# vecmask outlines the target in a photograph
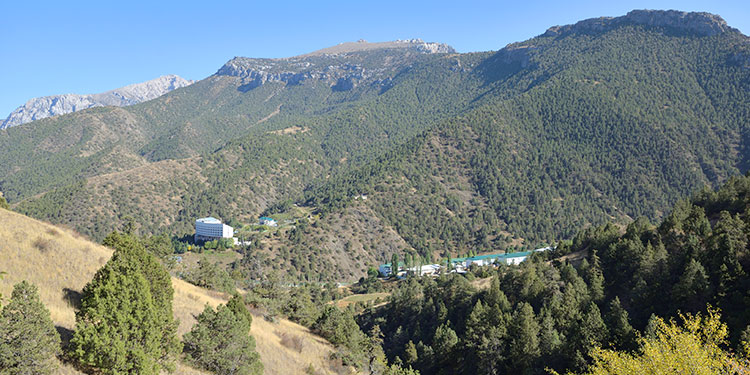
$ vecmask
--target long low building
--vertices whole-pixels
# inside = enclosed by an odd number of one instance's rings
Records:
[[[210,241],[225,238],[233,238],[234,234],[234,230],[231,226],[224,224],[218,219],[211,217],[201,218],[196,220],[195,225],[195,236],[194,238],[196,242],[203,241]]]
[[[455,272],[464,273],[471,265],[484,266],[502,264],[513,265],[517,265],[526,260],[529,255],[535,252],[542,252],[552,250],[552,247],[545,247],[529,251],[510,253],[505,253],[487,254],[470,257],[456,258],[451,258],[451,269],[447,272]],[[416,267],[406,269],[403,263],[399,262],[396,274],[402,272],[410,274],[431,275],[435,275],[439,273],[444,264],[429,264],[421,266],[421,270]],[[382,276],[392,276],[391,264],[387,263],[379,266],[379,271]]]
[[[491,254],[480,255],[472,257],[451,259],[451,263],[463,263],[466,268],[468,268],[473,265],[484,266],[488,265],[501,264],[516,265],[522,263],[531,254],[535,252],[542,252],[552,250],[552,247],[545,247],[529,251],[511,253]]]

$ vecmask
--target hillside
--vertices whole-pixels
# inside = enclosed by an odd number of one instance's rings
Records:
[[[7,272],[0,284],[0,293],[8,297],[14,284],[26,279],[38,286],[41,299],[50,311],[53,320],[64,339],[75,326],[74,302],[85,284],[92,278],[97,269],[106,263],[113,252],[109,249],[87,241],[77,234],[24,216],[10,211],[0,209],[0,270]],[[310,364],[320,373],[332,373],[327,357],[333,350],[332,346],[303,327],[283,319],[276,323],[270,323],[257,315],[253,321],[251,334],[255,337],[259,354],[264,365],[266,374],[302,374]],[[177,279],[173,279],[175,317],[180,320],[179,335],[186,333],[195,322],[194,316],[200,313],[206,303],[214,306],[227,301],[224,295],[202,289]],[[283,337],[299,337],[304,350],[298,350],[282,345]],[[176,374],[201,374],[205,373],[179,364]],[[80,374],[76,370],[68,366],[63,366],[58,374]]]
[[[293,279],[355,281],[367,266],[396,252],[410,252],[426,258],[540,245],[571,237],[577,229],[611,220],[623,224],[636,217],[662,218],[674,201],[705,185],[714,186],[749,168],[750,40],[714,14],[667,11],[633,11],[622,17],[589,19],[572,25],[556,26],[536,37],[493,52],[459,54],[351,44],[323,52],[282,59],[235,57],[206,79],[152,101],[125,108],[98,108],[0,131],[0,188],[17,210],[31,216],[72,227],[97,241],[132,216],[143,233],[191,234],[193,219],[209,215],[250,224],[266,211],[275,213],[290,200],[322,215],[318,221],[297,237],[280,236],[265,242],[269,268],[276,264]],[[370,199],[348,208],[363,193]]]

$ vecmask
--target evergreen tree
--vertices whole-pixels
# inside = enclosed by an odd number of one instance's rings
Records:
[[[231,307],[220,304],[216,310],[207,305],[204,310],[197,318],[197,322],[191,331],[184,336],[184,350],[192,362],[202,368],[220,375],[249,375],[262,374],[263,367],[258,354],[255,350],[255,342],[253,337],[249,335],[250,323],[243,313],[236,314]],[[235,302],[234,307],[239,306]]]
[[[253,320],[251,312],[247,308],[244,300],[242,296],[235,292],[226,305],[237,317],[241,319],[245,319],[250,326]]]
[[[542,355],[550,357],[553,356],[562,345],[563,341],[561,336],[554,325],[554,320],[550,311],[545,309],[541,313],[540,336],[539,334],[540,342],[540,351]]]
[[[113,234],[105,243],[115,247],[115,252],[110,260],[95,275],[93,280],[84,288],[80,308],[76,315],[76,330],[71,341],[71,356],[83,366],[94,368],[105,374],[157,374],[162,370],[173,370],[175,355],[180,351],[180,344],[176,337],[177,324],[173,318],[171,309],[173,292],[168,274],[158,263],[132,236]]]
[[[523,370],[529,369],[540,355],[539,338],[539,326],[535,319],[533,308],[528,303],[524,302],[517,306],[512,319],[509,332],[509,336],[511,340],[510,347],[511,368],[517,368]]]
[[[405,348],[404,353],[404,363],[407,365],[411,366],[418,362],[418,353],[415,345],[413,341],[409,340]]]
[[[448,356],[451,352],[454,347],[458,342],[458,338],[456,332],[447,324],[441,324],[436,330],[434,335],[432,347],[434,348],[436,354],[442,356]]]
[[[50,317],[50,313],[39,298],[37,287],[25,281],[15,285],[8,305],[4,306],[0,314],[0,375],[39,375],[50,374],[57,366],[56,356],[60,351],[60,338]]]
[[[360,345],[364,339],[364,335],[357,324],[352,314],[349,310],[342,311],[332,305],[326,305],[323,310],[320,316],[313,326],[312,329],[319,333],[320,335],[336,346],[343,346],[353,350],[358,350]]]
[[[2,194],[2,192],[0,192],[0,209],[4,209],[8,210],[11,208]]]
[[[635,331],[630,324],[627,311],[623,308],[618,297],[616,297],[609,303],[609,311],[607,312],[605,321],[609,330],[611,344],[618,349],[627,350],[635,349],[634,348],[636,338]]]
[[[600,310],[596,304],[591,302],[583,317],[583,319],[576,329],[577,329],[577,344],[582,354],[586,355],[592,348],[600,346],[605,340],[608,334],[607,327],[604,322],[601,315]]]
[[[160,344],[161,349],[160,360],[169,369],[175,355],[181,351],[181,345],[176,334],[179,323],[173,316],[173,307],[172,303],[174,292],[169,274],[154,255],[147,250],[146,246],[134,236],[114,232],[103,241],[104,245],[117,250],[116,256],[123,262],[129,262],[139,265],[138,269],[143,275],[149,285],[155,311],[157,318],[160,322],[159,327],[162,338]]]
[[[601,263],[596,251],[597,250],[592,250],[591,257],[591,263],[589,267],[586,271],[586,277],[588,284],[591,299],[597,302],[604,298],[604,279],[601,267]]]
[[[704,267],[695,259],[691,259],[686,266],[679,280],[672,289],[672,296],[677,303],[689,310],[696,310],[705,306],[705,293],[707,292],[709,285],[708,277]]]

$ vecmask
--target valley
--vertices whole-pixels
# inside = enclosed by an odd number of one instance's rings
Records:
[[[165,373],[173,363],[177,374],[362,374],[385,375],[500,374],[746,373],[750,360],[750,38],[713,13],[635,9],[622,16],[585,19],[491,51],[462,53],[447,44],[411,39],[382,42],[356,41],[284,58],[233,57],[204,79],[175,81],[168,90],[123,88],[139,97],[130,101],[116,90],[92,97],[122,96],[122,102],[104,102],[52,116],[25,116],[33,122],[0,127],[0,308],[19,303],[15,290],[25,280],[33,285],[63,343],[52,359],[58,374]]]

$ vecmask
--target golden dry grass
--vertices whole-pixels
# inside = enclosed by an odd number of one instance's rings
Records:
[[[388,292],[379,292],[377,293],[361,294],[357,294],[351,295],[336,301],[336,305],[340,308],[345,308],[349,306],[358,302],[362,302],[366,303],[372,301],[380,300],[379,306],[386,302],[387,298],[392,294]]]
[[[485,278],[478,278],[471,282],[472,285],[479,290],[485,290],[490,288],[492,280],[492,277],[487,277]]]
[[[75,233],[0,208],[0,271],[7,272],[0,284],[0,292],[5,298],[9,297],[13,285],[23,280],[28,280],[39,287],[40,297],[50,311],[53,320],[59,327],[72,330],[75,324],[74,308],[67,301],[66,297],[80,291],[112,254],[110,249],[90,242]],[[333,349],[331,345],[321,338],[312,334],[304,327],[282,319],[277,323],[266,322],[262,317],[255,317],[250,333],[255,337],[259,354],[264,365],[266,374],[303,374],[305,369],[312,364],[318,374],[332,374],[328,358]],[[178,332],[180,336],[189,330],[195,322],[194,316],[200,313],[206,304],[215,306],[227,300],[222,294],[206,290],[173,278],[175,317],[181,321]],[[282,342],[282,337],[298,337],[303,346],[302,350],[285,346]],[[178,365],[176,373],[189,375],[206,373],[183,365]],[[63,375],[82,374],[69,366],[62,366],[56,374]]]

